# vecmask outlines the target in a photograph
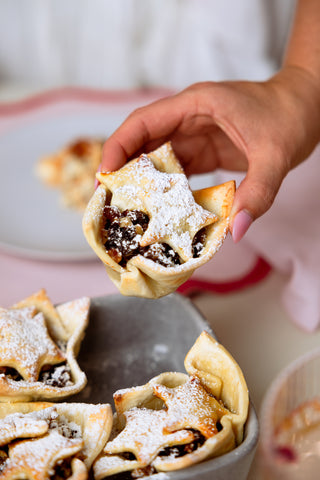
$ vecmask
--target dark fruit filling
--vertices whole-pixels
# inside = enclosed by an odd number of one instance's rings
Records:
[[[167,243],[157,243],[144,247],[140,247],[140,241],[142,236],[147,229],[149,222],[149,216],[140,210],[125,210],[121,212],[116,206],[105,206],[104,211],[104,217],[102,233],[102,241],[109,255],[115,262],[124,267],[131,258],[139,254],[163,266],[170,267],[181,264],[179,256]],[[204,228],[195,235],[192,246],[193,250],[193,257],[197,259],[202,251],[206,235]]]
[[[159,456],[166,457],[170,456],[175,458],[184,456],[191,453],[197,449],[202,446],[206,439],[199,431],[192,429],[195,439],[189,444],[167,447],[163,449],[159,452]],[[111,480],[129,480],[146,477],[157,473],[156,469],[151,465],[149,465],[143,468],[137,468],[131,471],[123,472],[107,477]],[[135,456],[129,452],[121,453],[121,457],[127,460],[135,460]]]
[[[192,430],[193,433],[195,438],[194,438],[193,442],[192,442],[188,444],[169,447],[167,447],[160,451],[159,455],[161,456],[165,456],[180,457],[193,452],[203,444],[205,440],[205,438],[200,432],[196,430]]]
[[[50,386],[62,388],[70,385],[73,383],[72,380],[70,368],[65,364],[58,365],[44,365],[40,373],[38,381]],[[23,381],[23,378],[16,369],[9,367],[5,367],[1,366],[0,369],[0,374],[6,375],[10,380],[19,381]]]
[[[58,462],[54,469],[54,473],[50,477],[51,480],[64,480],[68,478],[72,475],[71,463],[71,459],[65,459],[60,462]]]
[[[3,470],[4,470],[6,463],[8,459],[8,448],[6,447],[4,447],[0,449],[0,475]]]

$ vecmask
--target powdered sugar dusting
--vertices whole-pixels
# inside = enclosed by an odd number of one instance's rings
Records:
[[[156,242],[168,243],[181,257],[185,262],[193,257],[192,248],[193,237],[201,228],[214,222],[218,219],[216,215],[204,209],[195,202],[186,176],[181,173],[165,173],[157,170],[147,155],[141,155],[138,160],[128,164],[110,178],[106,178],[106,182],[113,194],[111,204],[125,209],[140,209],[150,216],[149,225],[141,240],[141,245],[146,246]]]
[[[176,432],[168,433],[164,432],[164,427],[166,419],[166,410],[153,410],[146,408],[139,408],[135,407],[123,413],[126,418],[126,426],[115,439],[107,443],[104,451],[108,454],[126,452],[132,452],[136,457],[138,461],[145,465],[150,464],[160,450],[165,447],[171,445],[185,444],[191,442],[194,438],[193,432],[186,430],[180,430]]]
[[[75,439],[67,438],[59,434],[56,430],[52,430],[48,434],[41,438],[18,442],[11,446],[10,451],[10,456],[7,461],[5,466],[6,474],[10,472],[11,478],[34,478],[34,474],[40,474],[49,476],[54,474],[54,466],[61,460],[80,451],[84,442],[80,439]]]
[[[199,431],[207,438],[217,433],[217,428],[216,426],[217,420],[227,412],[204,388],[197,377],[190,377],[189,381],[173,389],[157,383],[154,387],[155,394],[164,401],[168,409],[166,427],[169,432],[180,428],[194,428]]]
[[[26,308],[8,310],[2,309],[0,312],[0,330],[1,334],[0,341],[0,365],[15,368],[25,380],[29,380],[33,381],[37,380],[41,366],[46,363],[58,363],[65,360],[65,355],[58,348],[49,336],[44,317],[42,313],[36,313],[35,307],[24,307]]]

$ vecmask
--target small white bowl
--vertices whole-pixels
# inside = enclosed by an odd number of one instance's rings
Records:
[[[259,456],[264,479],[271,479],[294,480],[298,479],[311,480],[320,478],[320,351],[320,347],[298,358],[279,373],[269,388],[262,403],[260,417],[261,435],[259,449]]]

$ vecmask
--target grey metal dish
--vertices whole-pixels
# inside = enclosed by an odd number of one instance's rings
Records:
[[[78,359],[88,378],[88,383],[85,389],[71,400],[95,403],[109,403],[113,406],[112,394],[118,389],[145,384],[154,376],[167,371],[177,371],[184,372],[184,357],[204,329],[214,336],[210,327],[191,301],[176,293],[156,300],[128,297],[116,294],[92,299],[89,324]],[[221,480],[246,480],[250,468],[258,441],[258,420],[253,406],[250,402],[249,416],[245,428],[244,441],[235,450],[214,459],[209,460],[189,468],[165,474],[161,477],[172,480],[210,479]]]

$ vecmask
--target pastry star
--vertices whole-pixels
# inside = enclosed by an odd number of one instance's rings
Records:
[[[145,466],[151,463],[161,449],[168,446],[184,444],[192,442],[195,437],[191,431],[182,430],[171,433],[167,433],[163,431],[166,417],[166,411],[162,410],[153,410],[145,408],[139,408],[136,407],[124,412],[126,419],[126,426],[115,439],[107,443],[104,452],[110,454],[115,454],[123,452],[132,452],[141,464],[140,466]]]
[[[0,311],[0,366],[10,367],[15,368],[25,381],[37,381],[42,366],[48,364],[55,364],[63,362],[66,359],[64,355],[49,336],[46,326],[44,317],[42,313],[38,313],[34,307],[26,307],[26,308],[6,310],[1,308]]]
[[[18,441],[9,446],[9,457],[1,474],[1,480],[7,480],[15,478],[21,478],[29,480],[47,480],[53,473],[54,467],[59,461],[76,454],[82,449],[83,443],[83,439],[70,439],[65,437],[54,431],[49,431],[49,434],[38,439]]]
[[[12,441],[18,438],[38,437],[44,434],[48,431],[48,423],[44,420],[38,419],[27,415],[19,414],[12,414],[0,420],[0,430],[1,434],[0,439],[0,447],[6,445]]]
[[[141,239],[141,246],[146,246],[156,242],[169,244],[185,262],[193,257],[192,248],[192,242],[195,235],[202,228],[217,221],[218,217],[200,206],[195,201],[186,176],[182,173],[167,173],[157,170],[147,155],[143,154],[139,158],[128,163],[118,171],[99,175],[99,179],[109,188],[113,195],[111,203],[123,209],[140,209],[149,215],[150,219],[148,227]]]
[[[167,407],[167,421],[165,427],[165,431],[170,432],[184,428],[192,428],[198,430],[207,438],[211,437],[218,432],[216,424],[221,417],[228,412],[214,397],[208,394],[196,377],[191,377],[187,382],[180,386],[173,388],[169,388],[161,384],[157,384],[153,387],[155,395],[163,400]]]

